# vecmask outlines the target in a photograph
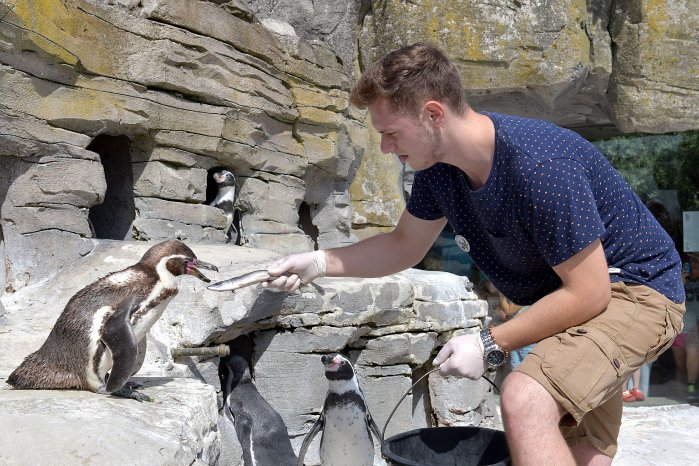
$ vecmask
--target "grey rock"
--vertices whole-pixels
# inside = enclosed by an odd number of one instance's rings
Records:
[[[356,363],[363,365],[380,366],[405,364],[412,366],[419,366],[425,364],[436,346],[436,334],[410,333],[395,335],[389,335],[368,340]]]
[[[134,196],[151,197],[189,202],[201,202],[205,201],[207,172],[202,169],[172,167],[160,162],[133,163],[134,189]]]
[[[0,464],[132,464],[136,465],[215,464],[219,456],[220,440],[217,425],[216,395],[212,387],[190,379],[138,379],[143,385],[142,392],[154,399],[153,403],[139,403],[134,400],[113,397],[81,391],[15,390],[0,390],[0,421],[4,427],[4,433],[0,438]]]
[[[361,328],[349,327],[339,328],[319,325],[309,329],[305,328],[298,328],[291,332],[264,331],[259,333],[254,341],[259,351],[306,353],[316,353],[323,354],[341,351],[365,333]]]

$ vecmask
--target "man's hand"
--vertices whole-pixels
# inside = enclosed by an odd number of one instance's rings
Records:
[[[479,333],[474,333],[451,338],[439,352],[433,362],[434,366],[440,366],[440,374],[444,376],[452,375],[453,376],[466,377],[473,380],[480,378],[485,372],[487,364],[484,358],[484,347],[481,339]]]
[[[326,267],[325,258],[325,253],[321,250],[311,252],[296,254],[285,257],[273,263],[267,270],[269,274],[278,277],[261,285],[276,288],[280,290],[292,292],[298,289],[302,284],[308,284],[317,278],[322,278],[325,274]]]

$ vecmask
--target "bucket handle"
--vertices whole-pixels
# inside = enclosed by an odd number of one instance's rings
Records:
[[[386,430],[389,423],[394,414],[402,402],[407,396],[415,387],[419,383],[426,377],[430,374],[440,369],[440,366],[430,370],[421,376],[403,395],[399,400],[389,415],[387,419],[381,432],[381,443],[382,453],[384,448]],[[491,384],[495,390],[499,393],[500,391],[498,386],[492,381],[484,375],[480,376]]]

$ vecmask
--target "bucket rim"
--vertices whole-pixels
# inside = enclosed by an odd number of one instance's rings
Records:
[[[383,443],[387,443],[392,440],[397,440],[421,432],[426,431],[447,430],[458,431],[456,430],[473,431],[487,431],[505,434],[504,430],[497,429],[493,428],[476,426],[438,426],[436,427],[428,427],[418,428],[403,432],[398,433],[391,436],[385,439]]]

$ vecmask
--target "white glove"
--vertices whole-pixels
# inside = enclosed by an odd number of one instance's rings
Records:
[[[444,376],[452,375],[462,377],[466,377],[473,380],[480,378],[485,372],[487,368],[487,363],[484,358],[484,347],[481,339],[479,333],[473,333],[452,338],[444,345],[435,358],[433,362],[434,366],[440,366],[440,374]]]
[[[322,278],[325,274],[326,270],[325,253],[321,250],[311,252],[296,254],[287,256],[273,263],[267,270],[270,275],[279,276],[275,279],[261,285],[267,286],[281,290],[292,292],[296,290],[303,284],[308,284],[317,278]]]

